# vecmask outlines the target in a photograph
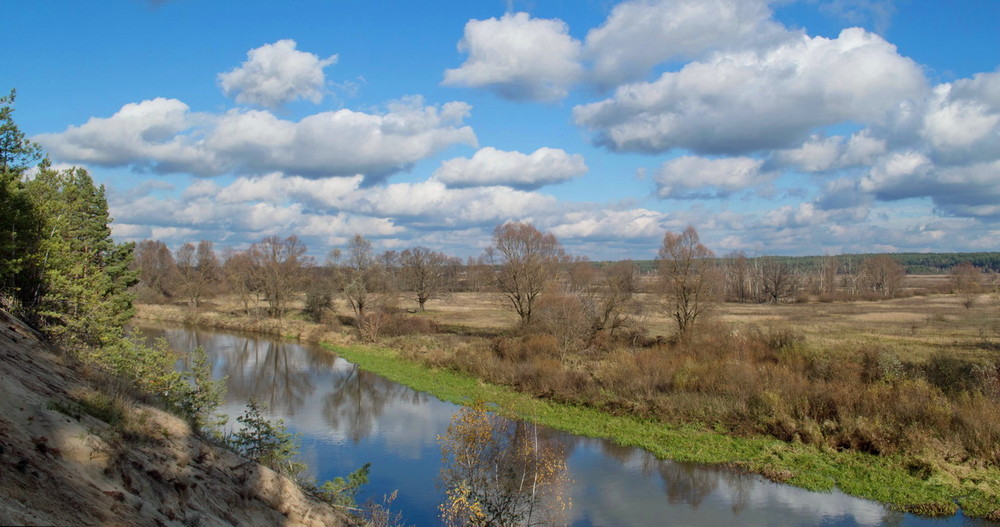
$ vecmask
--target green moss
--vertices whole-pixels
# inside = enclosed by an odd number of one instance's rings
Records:
[[[679,461],[729,465],[810,490],[825,491],[837,488],[848,494],[889,504],[900,510],[931,516],[955,514],[959,502],[967,515],[983,517],[998,514],[1000,502],[996,489],[1000,489],[1000,473],[993,469],[970,471],[977,475],[959,483],[933,477],[913,468],[913,460],[902,456],[877,456],[854,452],[837,452],[810,445],[787,443],[771,438],[738,438],[686,425],[676,425],[625,416],[615,416],[593,408],[554,403],[445,369],[437,369],[401,358],[392,350],[356,346],[338,347],[326,345],[329,349],[364,369],[453,403],[464,404],[480,399],[495,404],[502,413],[580,435],[609,439],[621,445],[643,448],[660,458]]]

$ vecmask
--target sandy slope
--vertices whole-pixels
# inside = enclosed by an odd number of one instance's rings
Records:
[[[130,409],[132,426],[124,433],[89,415],[69,416],[53,407],[72,408],[71,399],[93,389],[28,328],[0,309],[0,525],[162,525],[179,526],[238,525],[242,526],[323,525],[350,525],[345,515],[303,495],[291,482],[272,471],[195,438],[184,421],[154,408],[137,404]]]

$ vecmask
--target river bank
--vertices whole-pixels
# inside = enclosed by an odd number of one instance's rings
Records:
[[[184,420],[138,401],[115,397],[102,387],[96,386],[66,357],[56,354],[44,340],[6,312],[0,312],[0,434],[0,525],[240,525],[255,526],[290,525],[319,526],[356,524],[346,515],[304,494],[294,482],[264,466],[249,461],[200,439]]]
[[[969,467],[952,467],[947,471],[927,471],[916,456],[877,456],[827,449],[769,438],[737,438],[687,425],[673,425],[625,416],[616,416],[596,409],[555,403],[481,381],[446,369],[430,367],[403,357],[396,350],[359,345],[352,335],[328,330],[302,321],[273,322],[273,328],[285,327],[286,331],[271,332],[302,340],[327,341],[331,349],[365,369],[446,400],[460,403],[481,400],[497,404],[505,413],[582,435],[608,438],[623,445],[642,447],[661,458],[728,465],[736,469],[759,473],[771,479],[814,490],[840,489],[849,494],[891,504],[900,509],[926,515],[953,515],[957,502],[967,515],[997,519],[998,502],[996,491],[1000,478],[995,470]],[[214,320],[226,322],[228,329],[248,330],[247,326],[234,328],[225,316],[185,316],[181,307],[172,319],[164,317],[159,319],[208,325]],[[150,310],[140,309],[140,316],[150,317]],[[154,314],[166,311],[157,307]]]

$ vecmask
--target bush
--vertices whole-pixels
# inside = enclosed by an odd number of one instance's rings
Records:
[[[192,353],[192,363],[190,371],[184,374],[184,378],[189,381],[188,384],[178,386],[177,395],[172,398],[172,403],[192,424],[196,430],[209,430],[213,428],[222,426],[226,421],[225,417],[213,416],[214,412],[224,400],[226,390],[225,379],[213,380],[211,366],[208,361],[204,349],[199,346]]]
[[[333,300],[333,295],[329,289],[321,287],[312,287],[306,293],[304,311],[311,321],[321,323],[325,321],[331,314],[335,316],[332,311],[334,305]]]
[[[335,506],[346,507],[353,507],[356,503],[356,496],[361,486],[367,484],[371,463],[367,463],[359,469],[349,474],[346,478],[340,477],[325,482],[320,486],[310,489],[312,494],[324,501]]]
[[[931,356],[924,368],[925,376],[929,382],[944,392],[952,395],[964,392],[992,395],[996,393],[998,388],[998,382],[997,369],[995,364],[963,359],[944,351],[940,351]]]
[[[297,436],[288,432],[282,420],[270,421],[261,414],[266,407],[257,402],[255,398],[249,398],[246,413],[236,419],[242,427],[232,435],[229,441],[232,447],[245,457],[253,461],[258,462],[286,475],[295,476],[304,470],[305,465],[291,461],[298,453],[300,443]]]

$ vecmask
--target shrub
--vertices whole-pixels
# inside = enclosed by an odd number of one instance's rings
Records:
[[[332,293],[328,288],[320,287],[311,287],[306,293],[304,311],[311,321],[319,323],[324,322],[329,318],[335,318],[335,313],[332,312],[334,306]]]
[[[190,370],[183,375],[189,383],[178,386],[177,395],[172,398],[172,403],[192,424],[196,430],[207,430],[221,426],[227,421],[225,417],[213,416],[214,412],[224,400],[226,389],[225,379],[212,380],[212,369],[204,349],[199,346],[192,353],[192,364]]]
[[[869,350],[863,353],[862,360],[862,368],[864,380],[869,383],[881,381],[891,382],[900,379],[904,376],[904,366],[896,354],[888,350]]]
[[[290,476],[296,476],[305,468],[302,464],[291,461],[298,453],[300,443],[297,436],[288,432],[282,420],[270,421],[261,414],[266,407],[257,402],[253,397],[247,401],[247,411],[236,420],[242,427],[231,436],[230,443],[240,454],[251,460],[268,466],[277,471]]]
[[[361,486],[367,484],[371,463],[366,463],[359,469],[349,474],[346,478],[340,477],[325,482],[321,485],[310,490],[313,495],[330,504],[342,507],[353,507],[356,503],[356,496]]]
[[[967,360],[957,357],[945,351],[940,351],[932,355],[924,367],[925,376],[929,382],[948,394],[957,394],[961,392],[969,392],[990,395],[996,392],[998,380],[996,366],[993,364]]]

